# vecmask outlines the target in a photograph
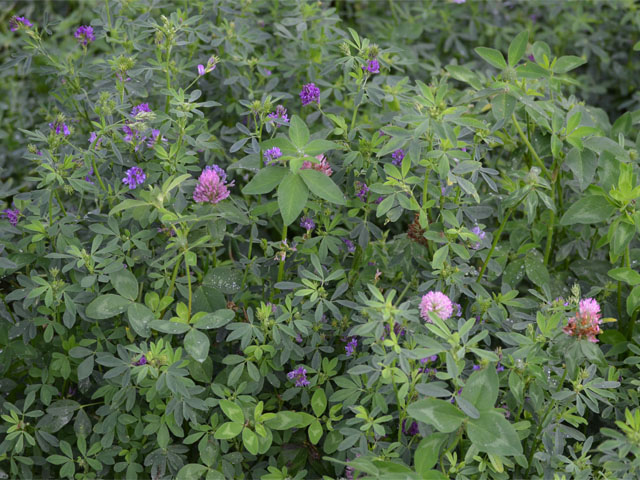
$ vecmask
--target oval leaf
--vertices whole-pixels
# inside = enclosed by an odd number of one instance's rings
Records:
[[[308,188],[298,174],[290,173],[282,180],[278,188],[278,204],[284,224],[288,226],[295,221],[306,205],[308,197]]]
[[[112,294],[106,294],[98,297],[91,302],[86,309],[86,315],[90,318],[98,320],[110,318],[124,312],[131,303],[131,300],[121,297],[123,296]]]

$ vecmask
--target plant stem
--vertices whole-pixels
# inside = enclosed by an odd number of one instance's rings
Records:
[[[55,192],[55,196],[58,202],[63,215],[64,216],[66,217],[66,211],[61,200],[58,192],[57,189],[53,192]]]
[[[544,163],[540,158],[520,126],[514,113],[512,116],[512,120],[521,138],[533,156],[536,162],[543,172],[547,178],[551,178],[549,172]]]
[[[191,318],[192,306],[192,289],[190,272],[186,254],[185,253],[184,258],[188,287],[188,320],[192,319]]]
[[[544,265],[547,266],[549,262],[550,257],[552,248],[555,219],[555,212],[552,210],[550,210],[550,217],[549,222],[547,228],[547,235],[545,251],[544,258]],[[555,187],[555,181],[557,177],[558,169],[556,168],[553,174],[553,180],[551,186],[551,199],[555,207],[556,196]]]
[[[488,265],[490,259],[494,251],[509,218],[514,210],[518,206],[516,205],[508,210],[495,235],[489,252],[483,264],[478,277],[477,282],[480,282]]]
[[[104,184],[100,175],[96,164],[95,157],[96,156],[92,155],[92,166],[94,174],[95,174],[102,189],[106,192],[107,190]]]

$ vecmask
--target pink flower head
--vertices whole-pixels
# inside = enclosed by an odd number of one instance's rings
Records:
[[[326,159],[324,155],[321,154],[315,157],[320,161],[317,163],[313,163],[310,161],[304,161],[300,169],[313,169],[322,173],[328,176],[331,176],[333,172],[330,165]]]
[[[449,319],[453,312],[453,305],[451,301],[444,293],[437,291],[430,291],[422,297],[420,305],[420,314],[423,319],[431,324],[431,320],[429,316],[429,312],[434,312],[437,316],[443,320]]]
[[[578,337],[580,339],[584,338],[593,343],[598,343],[597,335],[601,333],[600,324],[600,307],[596,300],[592,298],[580,300],[578,311],[575,316],[569,319],[567,326],[563,328],[564,333],[569,335]]]
[[[216,204],[222,200],[226,199],[230,194],[228,187],[233,185],[233,182],[227,184],[226,179],[226,173],[221,168],[215,165],[205,167],[199,178],[194,193],[193,198],[196,203],[207,203]]]

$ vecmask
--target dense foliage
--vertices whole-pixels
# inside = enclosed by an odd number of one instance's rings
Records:
[[[15,4],[1,19],[0,121],[3,213],[0,222],[0,478],[237,479],[335,478],[496,479],[524,478],[631,479],[640,476],[639,335],[635,324],[640,308],[638,177],[638,7],[631,1],[542,4],[493,1],[410,2],[208,1],[106,0],[102,2]]]

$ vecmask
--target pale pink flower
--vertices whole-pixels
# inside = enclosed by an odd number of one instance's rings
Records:
[[[320,154],[315,157],[320,161],[317,163],[313,163],[310,161],[304,161],[300,169],[313,169],[322,173],[328,176],[331,176],[333,172],[330,165],[326,159],[325,155]]]
[[[198,180],[198,183],[194,191],[193,198],[196,203],[208,203],[215,204],[227,198],[230,194],[228,187],[233,185],[233,182],[227,185],[226,178],[226,173],[221,168],[215,165],[205,167]]]
[[[453,305],[451,301],[444,293],[437,291],[430,291],[422,297],[420,305],[420,314],[423,319],[431,324],[431,320],[429,316],[429,312],[434,312],[437,316],[443,320],[449,319],[453,312]]]
[[[563,332],[571,336],[575,336],[580,339],[584,338],[593,343],[599,342],[596,336],[602,332],[600,328],[600,307],[596,300],[592,298],[580,300],[578,311],[575,316],[569,319],[567,326],[563,327]]]

